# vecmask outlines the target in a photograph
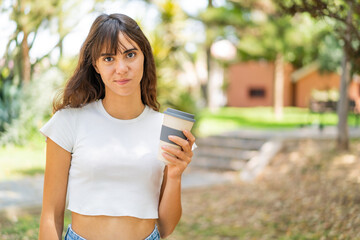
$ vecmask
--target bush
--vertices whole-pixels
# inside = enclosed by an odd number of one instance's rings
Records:
[[[37,133],[39,128],[43,125],[44,119],[50,118],[52,107],[52,100],[56,90],[60,87],[63,82],[63,74],[56,68],[51,68],[37,78],[33,79],[31,83],[20,88],[17,88],[13,86],[4,86],[2,90],[8,94],[4,96],[10,96],[11,101],[3,100],[2,105],[0,105],[1,110],[4,116],[12,116],[5,122],[4,120],[3,128],[0,134],[0,146],[9,144],[22,145],[26,143],[33,135]]]
[[[11,124],[13,120],[19,117],[21,103],[20,102],[21,93],[22,91],[21,86],[15,84],[10,80],[8,79],[4,81],[0,87],[0,132],[2,132]]]

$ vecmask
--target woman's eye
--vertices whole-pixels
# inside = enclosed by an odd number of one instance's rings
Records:
[[[134,58],[136,54],[137,53],[131,52],[127,54],[127,57],[130,58]]]
[[[105,63],[106,62],[109,62],[113,60],[113,57],[108,57],[104,58]]]

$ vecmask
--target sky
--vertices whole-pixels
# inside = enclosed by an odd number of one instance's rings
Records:
[[[84,16],[76,27],[65,37],[63,44],[64,56],[71,56],[75,55],[79,52],[82,42],[84,41],[92,23],[97,16],[102,12],[110,14],[116,12],[123,13],[137,20],[140,20],[144,28],[144,32],[152,29],[157,25],[158,14],[155,8],[145,4],[143,1],[133,0],[125,4],[121,1],[106,1],[99,7],[98,12],[84,15],[91,4],[89,4],[89,0],[85,0],[80,8],[75,11],[79,11],[78,16]],[[38,57],[40,57],[52,49],[58,40],[58,36],[56,34],[52,34],[49,29],[44,29],[43,31],[39,31],[37,38],[32,49],[31,48],[30,56],[33,61]],[[0,13],[0,30],[2,34],[0,36],[0,56],[3,56],[9,36],[13,33],[16,27],[14,22],[9,21],[9,16],[5,13]],[[200,10],[205,9],[207,5],[207,0],[183,0],[178,1],[182,8],[189,14],[194,15]],[[199,26],[190,26],[188,31],[199,31]],[[222,4],[225,0],[214,1],[214,5],[218,4]],[[3,4],[10,4],[12,0],[4,0]],[[57,52],[54,52],[52,58],[56,59],[58,54]],[[190,42],[187,48],[191,49],[192,47]],[[201,31],[197,35],[201,37]]]

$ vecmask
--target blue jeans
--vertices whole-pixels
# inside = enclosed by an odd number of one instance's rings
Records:
[[[82,237],[76,233],[75,233],[71,227],[71,224],[69,224],[64,240],[86,240],[86,239]],[[152,233],[147,237],[143,240],[160,240],[160,235],[156,225]]]

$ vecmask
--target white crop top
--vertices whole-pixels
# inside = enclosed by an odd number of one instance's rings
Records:
[[[39,131],[46,137],[50,137],[53,141],[72,154],[68,185],[68,209],[74,212],[85,215],[129,216],[146,219],[158,219],[158,208],[160,191],[165,164],[157,158],[163,114],[155,111],[146,105],[144,110],[138,117],[128,120],[121,120],[113,117],[106,112],[101,99],[79,108],[68,108],[57,111],[53,116]]]

